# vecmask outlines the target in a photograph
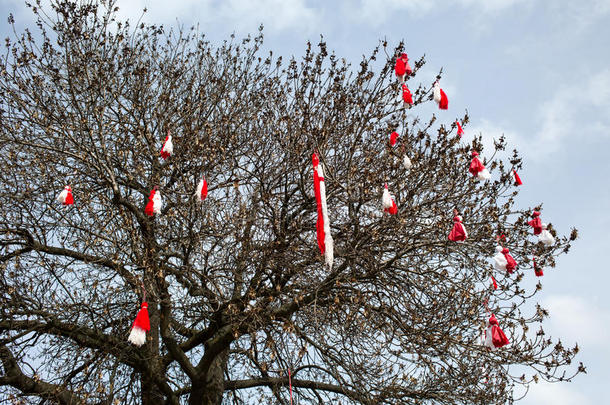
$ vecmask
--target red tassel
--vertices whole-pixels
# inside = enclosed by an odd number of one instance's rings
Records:
[[[408,61],[408,57],[406,53],[402,53],[400,57],[396,59],[395,69],[395,73],[397,77],[401,78],[401,80],[404,80],[404,75],[408,76],[411,75],[412,71],[411,67],[409,65]]]
[[[539,235],[542,231],[542,223],[540,217],[539,219],[540,214],[541,213],[537,211],[533,211],[532,216],[534,218],[527,223],[534,228],[534,235]]]
[[[137,346],[142,346],[146,341],[146,332],[150,331],[150,324],[148,310],[147,311],[148,306],[147,302],[143,302],[134,322],[129,336],[128,341]]]
[[[514,184],[515,186],[519,186],[522,185],[522,182],[519,176],[516,171],[517,170],[513,170]]]
[[[315,152],[312,157],[312,160],[314,172],[314,189],[317,205],[317,212],[318,214],[316,226],[317,236],[317,241],[321,252],[325,257],[325,262],[331,270],[332,268],[334,257],[334,242],[330,230],[330,222],[328,216],[326,200],[326,192],[324,176],[322,167],[319,162],[319,158]]]
[[[453,217],[454,225],[448,237],[449,240],[457,242],[466,240],[468,236],[465,228],[462,223],[462,217],[458,215]]]
[[[403,100],[404,103],[410,106],[414,104],[413,103],[412,95],[408,87],[404,82],[402,85],[402,90],[403,90],[402,94]]]
[[[464,132],[460,123],[457,119],[456,121],[457,127],[458,128],[457,133],[460,138],[464,135]]]
[[[390,144],[391,146],[395,146],[396,143],[399,136],[400,135],[396,132],[392,132],[390,136]]]
[[[496,289],[497,291],[498,286],[496,281],[494,277],[492,276],[491,275],[492,283],[495,291]]]

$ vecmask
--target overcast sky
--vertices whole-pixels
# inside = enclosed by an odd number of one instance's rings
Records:
[[[439,115],[447,124],[468,110],[473,123],[465,129],[468,137],[482,132],[487,144],[502,134],[506,135],[510,148],[517,147],[525,158],[520,206],[533,206],[543,201],[543,221],[550,222],[564,235],[575,225],[581,235],[570,254],[561,258],[556,269],[545,269],[542,292],[537,298],[551,313],[546,330],[570,345],[577,341],[582,349],[577,359],[587,365],[588,375],[579,376],[573,383],[537,384],[521,404],[594,405],[607,396],[606,387],[610,377],[610,306],[606,297],[610,280],[608,263],[602,260],[610,246],[610,158],[610,23],[610,0],[565,1],[519,0],[249,0],[119,0],[122,16],[138,18],[147,6],[146,21],[174,25],[178,22],[188,26],[197,23],[213,42],[223,39],[233,32],[240,36],[255,32],[261,23],[265,26],[265,46],[277,55],[301,56],[308,38],[316,44],[322,34],[331,50],[355,64],[385,37],[392,46],[404,39],[411,60],[417,59],[425,53],[428,61],[417,81],[431,79],[442,66],[444,73],[442,84],[450,99],[449,111]],[[21,0],[0,0],[0,14],[4,21],[10,11],[20,24],[29,24],[30,15]],[[0,34],[8,35],[7,23],[1,23]],[[431,109],[421,108],[424,118]]]

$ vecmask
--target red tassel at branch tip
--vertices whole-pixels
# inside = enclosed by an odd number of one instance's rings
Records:
[[[515,186],[519,186],[522,185],[522,182],[519,176],[516,171],[516,170],[513,169],[512,174],[513,174],[514,184]]]
[[[402,53],[396,60],[395,68],[395,72],[396,76],[400,78],[403,82],[405,79],[405,74],[407,77],[412,74],[412,70],[408,62],[408,56],[406,53]]]
[[[440,88],[440,84],[437,80],[434,85],[433,91],[433,95],[434,101],[438,104],[439,108],[439,109],[446,110],[448,109],[448,98],[444,91]]]
[[[384,190],[382,196],[382,201],[383,211],[390,214],[391,215],[396,215],[397,213],[397,205],[389,192],[388,186],[387,183],[384,186]]]
[[[206,180],[204,176],[198,183],[197,189],[195,194],[198,199],[203,202],[206,199],[208,191],[208,185]]]
[[[402,94],[403,102],[405,107],[409,107],[413,105],[413,101],[412,94],[409,89],[407,85],[404,82],[402,85]]]
[[[457,133],[460,138],[465,134],[462,127],[460,122],[458,121],[460,120],[456,120],[457,128],[458,128]]]
[[[462,217],[456,214],[453,219],[454,225],[448,237],[449,241],[460,242],[465,241],[468,236],[467,232],[462,222]]]
[[[489,180],[491,177],[490,173],[485,167],[481,161],[478,156],[478,152],[472,150],[472,160],[469,167],[469,171],[477,180],[482,181]]]
[[[491,277],[492,283],[494,290],[497,290],[498,286],[496,281],[494,277],[492,275]]]
[[[155,186],[151,192],[146,206],[145,211],[146,215],[151,216],[155,214],[160,214],[162,206],[162,199],[160,193]]]
[[[397,132],[392,132],[390,136],[390,144],[391,146],[395,146],[399,135]]]
[[[535,272],[535,275],[538,277],[540,277],[544,275],[543,270],[536,262],[536,260],[537,259],[533,258],[533,264]]]
[[[535,235],[539,235],[542,231],[543,230],[542,226],[542,222],[539,216],[540,216],[540,212],[536,211],[533,211],[532,215],[532,219],[528,223],[532,228],[533,226],[534,234]]]
[[[146,341],[146,332],[150,331],[150,324],[148,310],[147,311],[148,306],[147,302],[143,302],[134,322],[132,326],[130,334],[128,338],[129,342],[139,347],[143,345]]]
[[[510,343],[506,336],[499,326],[499,323],[494,314],[492,313],[488,321],[488,327],[485,332],[485,345],[491,349],[498,348],[502,347]]]
[[[64,205],[73,205],[74,202],[71,187],[67,184],[62,191],[57,197],[57,201]]]
[[[168,134],[165,139],[161,152],[161,156],[163,159],[167,159],[169,157],[173,154],[173,144],[171,135]]]

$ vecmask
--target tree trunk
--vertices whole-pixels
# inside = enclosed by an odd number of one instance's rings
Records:
[[[159,405],[165,403],[165,397],[160,391],[157,386],[153,383],[144,376],[143,375],[141,379],[142,395],[142,405]]]
[[[223,399],[224,387],[224,371],[228,358],[228,349],[219,354],[217,358],[212,363],[200,383],[193,381],[191,392],[189,399],[189,405],[220,405]]]

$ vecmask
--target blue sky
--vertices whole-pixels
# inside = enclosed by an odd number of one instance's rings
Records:
[[[329,48],[355,64],[384,38],[392,45],[404,39],[411,60],[426,54],[427,64],[416,78],[428,84],[441,67],[445,69],[442,84],[450,100],[450,111],[438,113],[447,124],[468,109],[472,123],[465,128],[468,138],[481,132],[488,144],[504,133],[511,149],[516,146],[526,159],[520,176],[524,182],[519,200],[521,206],[532,206],[544,201],[543,220],[550,222],[562,233],[568,233],[572,225],[579,229],[580,237],[570,254],[561,258],[557,268],[545,270],[542,293],[536,297],[552,313],[545,329],[568,344],[578,342],[582,350],[577,360],[585,362],[589,373],[568,384],[537,384],[521,404],[592,405],[606,396],[605,385],[610,378],[607,366],[610,362],[610,307],[606,299],[606,288],[610,283],[607,262],[603,261],[605,250],[610,248],[610,160],[608,156],[610,142],[610,0],[565,1],[519,0],[372,0],[349,1],[264,0],[118,0],[122,16],[138,19],[144,6],[149,9],[143,20],[168,25],[198,23],[211,40],[222,40],[235,31],[239,36],[254,32],[262,22],[265,27],[265,46],[277,55],[301,55],[309,38],[316,44],[322,33]],[[4,19],[11,11],[19,23],[29,24],[30,16],[22,1],[0,0],[0,14]],[[10,34],[5,22],[0,27],[2,36]],[[419,111],[424,118],[433,110],[425,107]]]

